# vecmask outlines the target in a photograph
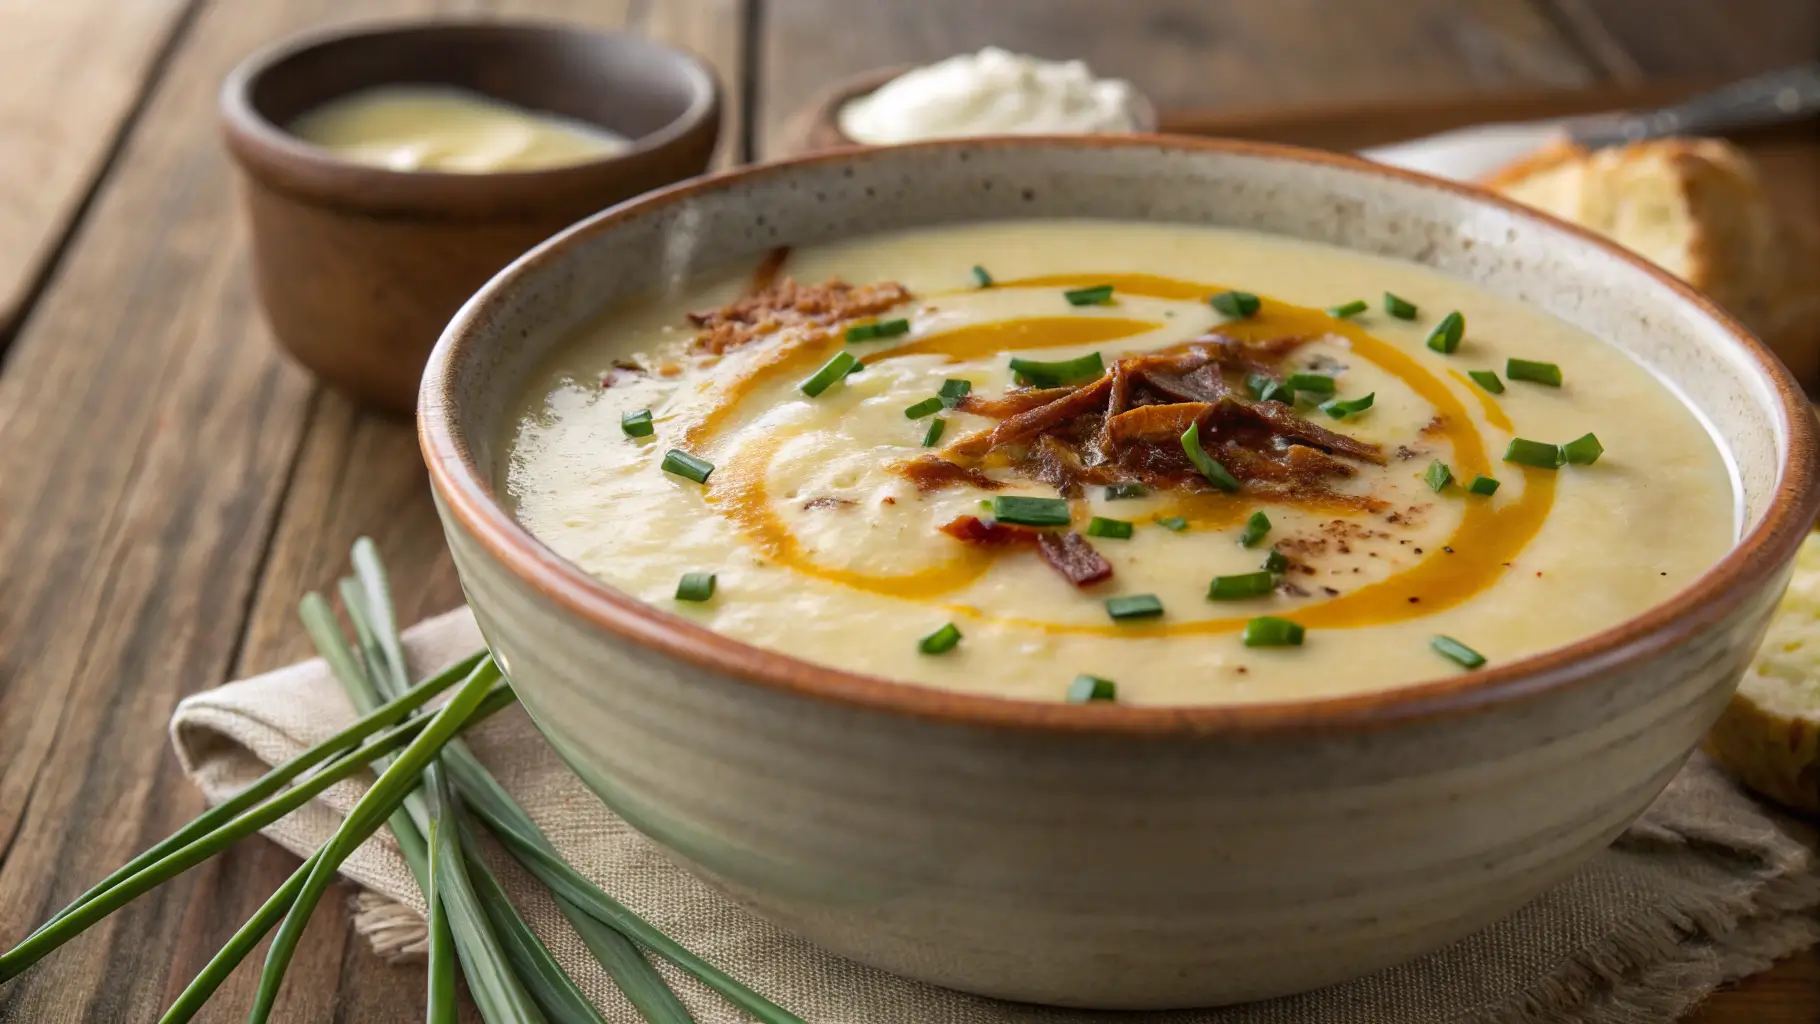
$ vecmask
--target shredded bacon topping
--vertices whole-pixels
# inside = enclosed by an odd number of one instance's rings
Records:
[[[961,516],[940,527],[943,532],[961,541],[989,548],[1001,548],[1034,545],[1046,562],[1073,585],[1084,588],[1112,577],[1113,569],[1084,536],[1074,531],[1052,531],[993,521],[984,521],[974,516]]]
[[[802,285],[785,276],[721,308],[688,313],[686,318],[701,330],[694,343],[698,350],[719,355],[790,326],[824,327],[848,319],[879,314],[909,300],[913,296],[900,284],[892,282],[856,286],[837,279],[817,285]]]
[[[920,491],[926,492],[957,484],[967,484],[986,490],[997,490],[1005,485],[975,468],[965,467],[934,455],[924,455],[910,461],[897,464],[893,469],[900,475],[911,481]]]
[[[925,456],[903,468],[925,490],[962,482],[983,486],[965,470],[982,462],[1011,468],[1026,478],[1047,482],[1066,498],[1078,495],[1084,485],[1141,483],[1158,488],[1201,490],[1208,486],[1181,448],[1180,437],[1198,423],[1204,450],[1242,481],[1255,482],[1254,495],[1279,499],[1316,498],[1363,508],[1376,507],[1376,500],[1333,492],[1326,482],[1356,474],[1353,463],[1385,464],[1381,448],[1303,419],[1284,403],[1251,401],[1230,379],[1257,372],[1276,378],[1276,367],[1308,339],[1287,337],[1252,342],[1213,334],[1171,349],[1120,359],[1101,377],[1077,386],[1043,389],[1014,389],[998,399],[970,396],[960,404],[961,411],[1004,416],[999,425],[956,440],[938,456]],[[947,464],[948,469],[908,468],[925,463]]]

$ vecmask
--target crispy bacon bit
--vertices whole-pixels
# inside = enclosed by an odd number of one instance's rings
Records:
[[[645,376],[647,372],[644,368],[633,362],[622,360],[615,360],[607,372],[603,373],[600,379],[600,387],[604,389]]]
[[[1195,423],[1208,414],[1212,406],[1204,402],[1191,401],[1173,404],[1141,406],[1106,419],[1104,437],[1108,446],[1129,442],[1145,442],[1153,444],[1164,444],[1177,441]]]
[[[995,400],[972,392],[963,397],[956,407],[958,411],[976,414],[993,418],[1004,419],[1046,404],[1072,393],[1076,389],[1071,386],[1045,389],[1013,389]]]
[[[1077,587],[1087,587],[1109,578],[1113,571],[1111,565],[1076,531],[1056,532],[994,521],[990,522],[969,515],[959,517],[940,527],[941,531],[963,542],[994,548],[1035,545],[1047,563]]]
[[[1060,533],[1042,532],[1037,539],[1039,550],[1048,564],[1077,587],[1087,587],[1109,578],[1113,572],[1112,566],[1094,549],[1084,536],[1073,530]]]
[[[955,484],[967,484],[987,490],[1001,489],[1004,485],[976,469],[961,466],[933,455],[925,455],[893,467],[895,471],[909,480],[921,491],[927,492]]]
[[[849,499],[831,496],[819,496],[805,502],[802,507],[805,511],[832,508],[853,506],[857,503]]]
[[[1025,442],[1067,420],[1092,412],[1104,403],[1111,389],[1111,376],[1103,376],[1097,380],[1075,389],[1053,401],[1010,417],[991,430],[980,432],[955,442],[948,450],[959,455],[977,457],[992,449]]]
[[[1436,435],[1445,431],[1446,427],[1446,420],[1442,415],[1436,414],[1420,431],[1423,435],[1428,436]]]
[[[856,286],[837,279],[817,285],[801,285],[787,277],[718,309],[687,313],[688,321],[702,329],[695,340],[695,348],[718,355],[789,326],[825,327],[848,319],[879,314],[910,299],[912,294],[900,284],[893,282]]]

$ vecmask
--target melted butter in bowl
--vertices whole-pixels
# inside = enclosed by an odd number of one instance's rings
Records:
[[[412,85],[391,85],[366,89],[332,100],[303,114],[286,128],[296,137],[352,161],[397,171],[425,171],[475,174],[535,170],[581,163],[623,152],[632,146],[631,140],[599,126],[553,114],[529,110],[461,89]]]

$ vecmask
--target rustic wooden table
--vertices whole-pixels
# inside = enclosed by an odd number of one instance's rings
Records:
[[[332,583],[352,538],[370,533],[388,554],[406,621],[455,605],[461,596],[428,498],[411,424],[364,414],[286,361],[271,343],[250,287],[242,224],[212,115],[215,92],[226,71],[253,48],[305,28],[371,15],[530,14],[646,33],[695,49],[717,64],[729,94],[723,162],[775,155],[791,112],[832,78],[878,65],[931,59],[991,42],[1043,54],[1085,56],[1098,71],[1130,77],[1166,107],[1201,107],[1740,74],[1820,53],[1820,7],[1811,0],[1036,0],[257,0],[0,0],[0,650],[0,945],[15,942],[34,921],[202,808],[168,750],[163,724],[181,695],[304,656],[307,645],[292,612],[300,593]],[[136,903],[0,991],[0,1022],[148,1021],[297,863],[274,845],[254,839]],[[385,966],[350,932],[342,898],[317,913],[277,1012],[281,1021],[403,1022],[421,1017],[418,971]],[[1820,1022],[1820,957],[1808,954],[1712,997],[1697,1021]],[[239,1020],[256,974],[243,966],[204,1018]]]

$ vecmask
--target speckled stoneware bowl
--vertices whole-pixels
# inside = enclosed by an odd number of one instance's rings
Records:
[[[1017,1000],[1096,1007],[1175,1007],[1256,999],[1338,982],[1423,954],[1508,914],[1610,842],[1666,784],[1724,704],[1760,636],[1816,507],[1814,419],[1798,389],[1764,348],[1693,291],[1593,236],[1477,192],[1331,155],[1249,144],[1131,136],[1127,138],[978,140],[822,154],[675,187],[604,212],[539,247],[492,281],[452,322],[429,362],[420,404],[421,438],[456,563],[484,632],[547,737],[603,800],[690,870],[770,920],[836,952],[916,979]],[[841,672],[723,638],[601,584],[527,535],[494,499],[507,407],[534,364],[601,306],[700,269],[753,262],[767,248],[948,221],[1083,216],[1246,227],[1415,261],[1535,305],[1609,340],[1677,386],[1714,427],[1741,478],[1743,515],[1738,546],[1684,593],[1622,626],[1524,660],[1382,693],[1280,705],[1184,709],[1027,703],[950,693]]]

